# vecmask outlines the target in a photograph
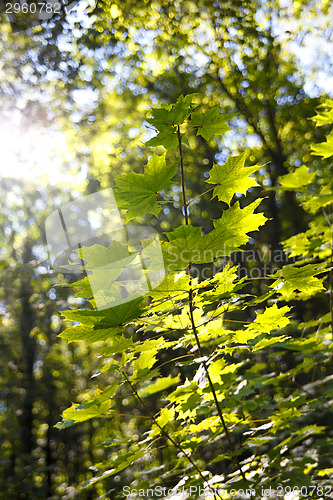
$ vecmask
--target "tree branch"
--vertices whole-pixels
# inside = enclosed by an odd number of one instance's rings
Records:
[[[149,416],[154,422],[156,426],[160,429],[161,433],[185,456],[198,473],[203,481],[203,485],[208,485],[207,481],[200,470],[192,459],[174,439],[170,435],[163,427],[159,425],[156,418],[142,399],[138,393],[135,387],[128,378],[126,374],[122,370],[122,372],[127,382],[130,386],[134,394],[141,404],[145,409]],[[216,500],[216,496],[214,493],[214,497]],[[220,495],[219,496],[221,499]]]
[[[231,452],[234,453],[235,451],[233,444],[218,401],[215,389],[208,370],[208,367],[204,359],[203,360],[203,364],[210,388],[218,414],[220,420],[222,424]],[[185,224],[189,225],[188,215],[187,211],[188,205],[186,200],[184,168],[181,138],[180,127],[177,126],[178,143],[180,159],[181,180],[183,203],[185,219]],[[201,358],[204,358],[204,354],[202,349],[194,319],[193,310],[194,312],[193,291],[190,287],[189,294],[189,305],[190,319],[193,332],[200,355]],[[247,480],[240,464],[238,457],[235,457],[241,475],[244,481],[248,481]],[[188,265],[188,273],[191,278],[191,264]]]

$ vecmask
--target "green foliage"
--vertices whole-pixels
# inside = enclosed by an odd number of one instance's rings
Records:
[[[306,186],[312,181],[315,175],[314,173],[309,172],[307,167],[304,165],[295,170],[294,172],[287,174],[283,176],[279,177],[279,181],[282,186],[287,189],[292,190],[297,189],[301,187]]]
[[[171,180],[176,172],[178,166],[174,163],[167,166],[165,162],[165,156],[158,156],[154,154],[147,164],[143,174],[130,173],[117,179],[117,185],[118,189],[117,196],[117,201],[120,207],[127,209],[126,216],[127,221],[137,217],[143,217],[149,213],[157,216],[161,210],[161,206],[156,199],[156,195],[162,190],[166,189],[171,184]]]
[[[313,418],[320,405],[316,395],[320,393],[327,403],[332,394],[332,386],[317,376],[315,388],[295,380],[322,369],[325,374],[332,352],[332,321],[330,313],[300,324],[295,317],[293,306],[280,304],[307,300],[325,292],[325,281],[332,271],[327,259],[331,258],[330,242],[327,238],[332,226],[325,227],[325,210],[318,226],[314,225],[306,233],[293,236],[283,244],[291,255],[298,258],[297,263],[288,263],[269,277],[265,293],[254,296],[250,277],[238,278],[238,266],[229,262],[207,279],[200,277],[200,265],[215,265],[236,251],[243,251],[250,238],[268,220],[262,212],[254,213],[262,199],[246,203],[245,197],[232,203],[235,193],[244,194],[258,183],[251,175],[258,171],[259,166],[245,167],[246,154],[229,157],[224,165],[213,164],[207,183],[215,185],[213,195],[229,206],[215,219],[211,230],[190,224],[188,212],[193,200],[186,199],[187,166],[183,148],[192,126],[206,140],[227,131],[226,119],[216,106],[203,110],[195,106],[196,95],[181,96],[175,104],[154,110],[149,122],[157,130],[157,137],[147,143],[152,146],[163,145],[168,152],[162,156],[152,155],[142,174],[130,173],[117,179],[117,199],[128,220],[149,214],[158,216],[176,172],[173,149],[178,146],[183,203],[184,224],[164,233],[162,246],[166,275],[162,283],[138,299],[101,311],[93,309],[94,299],[88,295],[92,308],[88,310],[70,310],[63,313],[66,320],[81,323],[67,328],[60,336],[71,341],[85,341],[96,344],[101,357],[101,373],[110,373],[115,379],[110,386],[82,404],[75,403],[63,413],[63,421],[56,426],[61,429],[93,419],[112,421],[116,413],[117,398],[133,398],[147,423],[135,442],[122,443],[121,454],[117,459],[114,455],[98,465],[98,474],[81,484],[82,490],[103,481],[108,485],[111,477],[127,468],[133,470],[137,488],[146,488],[148,479],[155,486],[171,480],[173,485],[217,484],[225,490],[226,499],[231,488],[263,488],[269,483],[275,490],[279,483],[291,480],[291,484],[324,484],[321,478],[330,473],[331,460],[317,454],[326,425],[315,425]],[[292,173],[281,176],[276,190],[303,189],[301,203],[307,204],[307,183],[314,181],[315,175],[304,166]],[[161,466],[145,472],[147,479],[142,479],[140,470],[143,459],[160,441],[168,451]],[[102,265],[114,249],[113,263],[123,253],[118,248],[95,246],[86,253],[88,261]],[[295,360],[286,371],[279,369],[276,359],[295,355]],[[202,451],[206,445],[213,451],[212,460],[202,459]],[[303,442],[304,460],[293,451]],[[78,295],[90,290],[85,279],[78,285],[84,288]],[[307,446],[308,438],[317,439],[315,445]],[[316,474],[313,469],[319,461],[321,470]],[[223,474],[214,467],[223,463]],[[242,320],[244,311],[252,321]],[[193,276],[193,270],[199,270],[197,278]]]
[[[315,154],[324,158],[330,158],[333,154],[333,132],[331,132],[327,137],[325,142],[324,143],[316,144],[312,146],[312,150],[313,154]]]
[[[230,130],[231,130],[230,126],[226,123],[228,117],[224,116],[220,112],[219,106],[215,106],[202,113],[198,112],[192,113],[191,118],[191,123],[194,127],[198,127],[197,131],[197,135],[201,135],[205,139],[208,141],[213,137],[217,135],[221,135]]]
[[[98,394],[95,398],[90,401],[86,403],[80,404],[74,404],[63,412],[63,422],[55,425],[59,429],[63,429],[72,425],[76,423],[83,422],[97,417],[101,417],[106,415],[110,407],[111,403],[110,398],[117,388],[111,386],[108,390],[101,394]]]
[[[162,163],[161,148],[167,149],[165,172],[179,155],[178,124],[184,151],[185,184],[191,226],[201,228],[190,260],[180,246],[174,250],[168,237],[182,222],[178,174],[163,188],[146,178],[129,178],[121,203],[128,221],[146,211],[149,222],[164,233],[164,256],[171,269],[163,283],[128,308],[134,316],[117,311],[113,322],[107,311],[90,319],[80,313],[64,321],[63,339],[55,339],[62,326],[58,312],[69,307],[96,307],[88,277],[79,282],[75,300],[69,288],[55,287],[54,276],[40,270],[47,264],[36,255],[26,264],[22,234],[38,249],[41,236],[31,225],[42,205],[45,198],[56,204],[65,188],[64,183],[56,193],[23,183],[25,193],[3,180],[1,217],[2,249],[0,417],[1,429],[1,490],[5,499],[30,498],[124,498],[123,486],[147,489],[157,485],[169,487],[211,484],[227,489],[254,486],[259,499],[263,488],[304,485],[319,489],[299,497],[323,498],[320,488],[332,482],[332,321],[330,300],[332,186],[331,143],[332,100],[309,96],[304,81],[304,65],[294,58],[290,43],[301,45],[317,40],[314,73],[328,70],[329,57],[320,59],[332,17],[331,2],[218,2],[97,0],[78,4],[82,22],[62,6],[61,13],[36,25],[36,14],[17,13],[7,18],[1,5],[1,121],[29,134],[30,126],[65,127],[73,148],[64,162],[69,180],[72,165],[88,170],[86,194],[114,185],[115,176],[136,172],[148,162],[143,123],[146,116],[156,117],[156,136],[149,142]],[[239,216],[270,185],[259,209],[269,220],[258,232],[227,230],[236,211]],[[243,174],[232,190],[222,176],[227,153],[238,154],[253,144]],[[91,406],[97,417],[58,430],[53,428],[59,413],[73,401],[79,415]],[[228,207],[205,195],[204,179],[214,166],[216,191],[233,209],[220,232],[211,229]],[[283,286],[290,278],[309,264],[313,265],[308,285],[319,280],[309,294],[305,278],[287,295],[274,285]],[[103,246],[84,249],[91,262],[101,265],[116,255]],[[207,378],[206,363],[235,449],[234,453],[221,424]],[[104,411],[93,401],[109,387],[117,388]],[[188,291],[192,290],[193,316],[204,356],[200,355],[193,331]],[[175,417],[161,429],[153,420],[161,411]],[[171,271],[174,258],[178,270],[190,263],[193,279],[185,272]],[[255,178],[258,187],[232,204]],[[237,456],[247,477],[247,484],[240,483]],[[283,239],[284,258],[277,260],[274,253]],[[145,114],[153,101],[163,110]],[[318,103],[324,103],[314,120],[308,121]],[[31,162],[19,154],[27,172],[31,173]],[[184,96],[172,107],[177,95],[197,91],[197,95]],[[4,144],[3,164],[11,174]],[[256,164],[264,165],[248,177],[249,171]],[[147,406],[142,406],[129,381]],[[316,38],[317,22],[324,23]],[[230,130],[225,138],[213,135]],[[54,286],[56,299],[47,293]],[[284,269],[271,277],[276,266]],[[156,359],[150,370],[143,367]],[[230,253],[242,246],[243,252]]]
[[[239,249],[241,245],[247,243],[249,239],[248,233],[255,231],[265,222],[266,218],[262,213],[254,214],[253,212],[260,203],[260,199],[241,209],[238,201],[228,209],[224,211],[221,218],[213,220],[215,228],[205,235],[202,235],[202,229],[188,225],[186,226],[180,226],[173,231],[166,234],[169,240],[163,247],[165,259],[165,265],[167,270],[181,270],[187,267],[190,263],[199,264],[213,262],[216,258],[227,256]]]
[[[229,157],[225,165],[214,165],[210,172],[210,177],[206,182],[219,185],[213,190],[213,196],[217,196],[220,201],[225,201],[229,206],[235,192],[245,194],[249,188],[257,185],[257,184],[254,178],[250,178],[249,175],[255,172],[259,167],[244,168],[246,153],[235,157]]]
[[[277,289],[279,293],[283,294],[285,299],[287,300],[295,296],[294,292],[297,290],[309,296],[312,294],[325,290],[322,284],[322,280],[318,279],[315,275],[321,273],[322,271],[317,269],[317,265],[308,264],[299,268],[297,267],[283,267],[281,271],[278,272],[279,277],[270,287]]]
[[[319,126],[330,124],[331,126],[333,119],[333,99],[327,99],[318,107],[318,111],[317,115],[312,118],[315,123]],[[318,144],[312,144],[312,149],[313,153],[324,158],[330,158],[333,154],[333,135],[332,130],[326,138],[326,142]]]

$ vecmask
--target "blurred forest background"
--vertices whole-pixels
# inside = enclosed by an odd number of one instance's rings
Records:
[[[197,139],[195,151],[186,153],[189,170],[189,190],[194,195],[203,191],[203,183],[214,162],[224,162],[229,154],[251,148],[250,164],[261,163],[258,179],[265,197],[261,208],[270,219],[252,242],[252,248],[280,250],[282,241],[306,229],[312,217],[299,206],[295,192],[264,189],[276,186],[278,177],[304,165],[325,170],[331,163],[310,156],[310,145],[324,140],[330,126],[318,128],[311,119],[317,107],[333,94],[332,5],[328,0],[262,0],[183,0],[81,0],[69,10],[62,2],[60,12],[43,19],[32,13],[6,13],[9,4],[2,0],[0,11],[0,84],[1,206],[0,391],[0,499],[43,499],[74,498],[76,489],[88,476],[87,471],[112,452],[102,441],[133,439],[146,429],[138,408],[127,398],[119,399],[119,413],[111,420],[90,421],[60,431],[54,427],[62,411],[78,399],[78,395],[95,386],[94,376],[99,367],[95,347],[81,343],[69,343],[57,336],[62,331],[61,310],[83,304],[83,299],[76,299],[70,288],[55,287],[57,278],[47,264],[44,228],[45,218],[58,207],[83,195],[114,186],[114,177],[124,172],[139,171],[150,153],[143,143],[152,135],[145,120],[150,109],[162,103],[173,103],[180,94],[198,93],[198,98],[203,105],[219,105],[225,113],[232,113],[232,132],[207,142]],[[200,197],[191,210],[192,224],[207,226],[219,209]],[[174,192],[173,203],[153,223],[165,230],[181,222],[179,215],[180,193]],[[297,303],[299,321],[311,318],[315,311],[327,311],[327,297],[320,297],[306,303]],[[121,490],[124,476],[113,477],[109,489]],[[287,371],[293,364],[293,358],[286,356],[280,362],[280,370]],[[77,498],[88,499],[97,498],[96,490],[80,492]],[[156,456],[155,466],[167,459]]]

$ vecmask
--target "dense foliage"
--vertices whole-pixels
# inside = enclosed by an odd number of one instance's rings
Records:
[[[288,487],[301,489],[293,498],[326,498],[332,496],[332,231],[332,97],[330,92],[332,4],[326,0],[275,1],[147,0],[136,2],[109,0],[60,2],[60,9],[45,16],[33,12],[36,2],[11,2],[0,3],[0,115],[1,181],[0,402],[0,499],[125,498],[133,490],[132,498],[174,496],[177,488],[186,488],[193,498],[205,496],[202,487],[221,487],[215,497],[241,496],[232,489],[254,489],[253,498],[290,498]],[[96,307],[103,298],[120,301],[127,295],[118,277],[107,292],[97,271],[73,287],[71,276],[59,276],[50,268],[45,245],[45,219],[55,210],[73,200],[112,186],[127,228],[146,226],[160,233],[166,277],[160,285],[132,301],[99,311]],[[115,254],[128,256],[128,248],[114,245],[107,249],[102,243],[82,250],[94,269]],[[65,139],[54,153],[57,161],[39,153],[59,137]],[[51,175],[60,163],[65,173],[56,183]],[[156,258],[150,264],[152,273],[162,273]],[[15,164],[21,165],[22,179],[14,178]],[[37,137],[36,155],[28,137]],[[16,159],[6,151],[12,146]]]
[[[70,310],[64,313],[66,319],[80,324],[66,329],[61,335],[70,341],[86,340],[90,343],[103,341],[98,349],[102,356],[100,373],[109,373],[110,384],[82,403],[75,403],[64,412],[60,429],[94,418],[112,419],[118,410],[117,397],[136,400],[142,417],[148,417],[146,426],[140,425],[134,439],[107,439],[103,446],[112,447],[109,457],[97,466],[94,476],[82,485],[84,489],[101,481],[116,498],[118,488],[107,478],[119,475],[120,497],[126,492],[153,488],[156,497],[160,490],[153,487],[184,488],[200,497],[199,487],[214,490],[249,491],[256,499],[263,489],[290,491],[304,486],[301,498],[309,497],[309,487],[314,485],[316,498],[330,492],[331,461],[327,452],[332,444],[331,410],[332,384],[331,364],[332,314],[331,294],[332,268],[332,227],[330,222],[332,197],[328,172],[322,174],[320,191],[313,193],[312,182],[316,174],[304,166],[279,178],[280,190],[298,191],[304,207],[315,217],[307,231],[293,236],[283,243],[290,260],[274,273],[255,277],[263,280],[262,295],[253,296],[250,277],[240,278],[231,258],[266,221],[264,214],[255,212],[262,199],[249,203],[235,199],[257,184],[252,174],[261,166],[246,166],[246,155],[230,156],[225,164],[214,164],[206,182],[215,186],[202,195],[211,195],[224,204],[221,217],[213,220],[214,229],[207,231],[190,223],[191,204],[196,200],[188,200],[186,189],[186,158],[187,130],[192,129],[207,140],[228,130],[227,119],[216,107],[203,109],[195,105],[195,95],[181,96],[174,105],[153,110],[149,122],[159,133],[147,142],[151,147],[163,146],[168,152],[178,148],[183,206],[184,224],[164,233],[163,254],[167,274],[162,283],[143,297],[103,310]],[[175,163],[168,163],[168,155],[153,154],[141,174],[129,173],[118,178],[116,196],[119,206],[125,210],[127,221],[150,214],[157,216],[168,199],[176,173]],[[293,304],[303,301],[312,312],[311,302],[327,290],[328,301],[315,317],[304,312],[304,321],[300,322]],[[94,245],[86,255],[101,267],[107,265],[109,256],[102,245]],[[313,146],[313,150],[322,156],[331,156],[333,152],[329,135],[326,143]],[[124,285],[116,281],[110,284],[103,283],[105,293],[115,298]],[[88,276],[78,283],[93,305]],[[315,119],[317,123],[324,123],[332,109],[332,101],[327,101],[330,111],[318,114]],[[215,262],[215,272],[206,280],[204,264]],[[121,255],[111,242],[109,249]]]

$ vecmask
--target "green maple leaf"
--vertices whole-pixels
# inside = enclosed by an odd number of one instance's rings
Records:
[[[253,347],[253,351],[256,351],[264,349],[273,345],[275,345],[279,343],[284,342],[287,340],[287,337],[283,336],[279,336],[277,337],[265,338],[256,343]]]
[[[125,351],[128,347],[132,345],[133,341],[131,338],[126,338],[122,336],[124,335],[116,335],[108,339],[108,340],[103,346],[100,350],[100,352],[106,356],[110,356],[116,353],[121,353]]]
[[[189,116],[192,111],[194,105],[193,100],[197,93],[193,93],[185,96],[180,95],[173,107],[170,113],[172,117],[174,125],[180,125],[185,122],[185,121]]]
[[[60,335],[60,337],[64,338],[70,343],[76,341],[80,341],[85,340],[88,346],[89,345],[95,342],[105,341],[110,338],[118,338],[120,333],[122,332],[122,328],[118,327],[106,328],[95,330],[92,325],[84,325],[80,324],[72,327],[66,328]]]
[[[331,99],[326,99],[322,104],[318,106],[319,112],[317,112],[317,115],[313,116],[311,119],[315,122],[317,126],[320,126],[328,124],[333,122],[333,100]],[[323,109],[328,108],[327,112],[320,109],[324,108]]]
[[[203,288],[210,287],[214,287],[213,289],[208,291],[204,290],[200,297],[197,302],[201,297],[203,301],[207,301],[212,302],[224,296],[228,296],[244,286],[243,282],[245,281],[245,278],[238,279],[237,266],[231,266],[229,262],[221,271],[217,273],[210,279],[203,282],[199,284],[198,289]]]
[[[225,164],[223,165],[216,165],[215,163],[210,171],[210,178],[205,182],[212,184],[219,184],[213,191],[213,197],[217,196],[220,201],[225,201],[229,206],[235,192],[245,194],[250,187],[257,185],[255,179],[248,176],[254,173],[260,166],[248,167],[244,168],[245,160],[248,153],[244,153],[236,156],[229,156]]]
[[[146,142],[147,146],[152,147],[163,146],[168,152],[178,146],[178,139],[176,127],[184,123],[191,113],[193,105],[193,99],[196,94],[190,94],[185,96],[181,95],[173,106],[170,105],[163,108],[152,110],[152,117],[147,119],[146,121],[155,127],[158,132],[158,135]]]
[[[112,308],[99,311],[97,310],[87,310],[79,309],[62,311],[62,314],[66,320],[77,322],[90,327],[96,331],[109,328],[116,327],[127,324],[139,316],[143,311],[140,306],[143,299],[139,298],[132,301],[120,304]]]
[[[174,127],[169,127],[171,128],[166,128],[157,134],[157,136],[153,137],[153,138],[146,142],[146,145],[150,147],[155,147],[162,146],[168,151],[170,151],[178,146],[178,137],[176,131]]]
[[[102,392],[98,389],[94,398],[81,404],[73,403],[72,406],[63,411],[62,415],[63,421],[56,424],[55,427],[59,429],[63,429],[79,422],[83,422],[98,417],[102,417],[108,414],[111,404],[111,398],[117,390],[117,384],[113,384]]]
[[[139,390],[139,394],[141,398],[144,398],[151,395],[165,390],[173,385],[179,384],[180,380],[180,376],[179,373],[176,377],[172,378],[170,374],[168,377],[163,377],[158,379],[146,386]]]
[[[226,363],[224,359],[218,359],[210,364],[208,369],[211,380],[214,383],[221,383],[221,374],[222,370],[225,366]]]
[[[63,422],[55,424],[55,427],[61,430],[70,426],[76,423],[83,422],[91,419],[106,416],[111,404],[111,400],[104,402],[100,404],[92,405],[88,408],[82,408],[82,405],[74,404],[69,408],[64,411],[62,415],[63,417]]]
[[[237,244],[240,245],[246,243],[248,240],[248,233],[256,231],[264,224],[267,219],[263,213],[254,213],[254,211],[263,200],[259,199],[241,209],[239,201],[238,201],[228,209],[224,211],[221,218],[213,221],[215,228],[212,232],[207,234],[206,238],[210,240],[214,234],[223,233],[225,234],[227,244],[233,246]]]
[[[142,298],[137,298],[137,299],[127,302],[118,305],[109,309],[103,310],[104,314],[102,318],[99,322],[95,324],[94,328],[97,330],[101,328],[107,328],[121,325],[125,325],[138,318],[143,311],[142,307],[141,309]]]
[[[149,370],[155,364],[156,360],[156,355],[158,351],[158,347],[149,351],[145,351],[141,353],[139,357],[134,361],[134,371],[133,378],[137,378],[138,373],[147,369]]]
[[[228,363],[227,365],[224,359],[218,359],[209,365],[209,370],[210,377],[213,383],[223,383],[224,376],[228,374],[235,373],[242,365],[242,363]]]
[[[278,328],[283,328],[291,322],[287,316],[286,318],[286,313],[290,312],[291,308],[286,306],[279,308],[278,309],[277,304],[273,304],[271,307],[267,307],[263,313],[257,314],[255,321],[249,328],[255,330],[260,333],[268,333]]]
[[[102,266],[119,261],[129,256],[129,253],[127,245],[123,245],[117,241],[112,241],[108,247],[98,244],[93,245],[90,247],[82,247],[83,255],[84,259],[87,263],[89,268],[94,268]]]
[[[166,271],[176,271],[186,268],[190,263],[199,264],[213,262],[215,258],[229,255],[249,240],[248,233],[257,230],[268,219],[261,213],[254,213],[255,208],[260,204],[261,200],[260,199],[241,209],[238,201],[227,210],[223,212],[221,219],[213,220],[215,229],[204,236],[202,234],[202,228],[190,226],[180,226],[173,231],[167,234],[170,243],[165,243],[162,247]]]
[[[223,227],[232,229],[242,237],[250,232],[258,230],[258,228],[264,224],[267,219],[263,213],[254,213],[254,210],[258,207],[262,200],[261,198],[242,208],[240,208],[239,200],[230,208],[224,211],[221,218],[213,221],[215,227],[219,228]]]
[[[160,131],[169,126],[181,125],[189,116],[192,110],[194,97],[198,94],[193,93],[185,96],[180,95],[174,105],[169,105],[162,108],[154,109],[151,111],[152,117],[145,120],[152,125],[158,130]]]
[[[282,176],[278,179],[282,186],[286,189],[294,190],[300,187],[307,186],[313,179],[316,173],[310,173],[305,165],[303,165],[295,170],[294,172]]]
[[[173,124],[173,118],[170,112],[172,110],[172,106],[171,104],[169,105],[164,105],[163,107],[154,109],[151,110],[151,117],[146,119],[147,122],[152,125],[158,130],[160,130],[166,127],[175,125]]]
[[[85,481],[79,488],[80,490],[87,488],[100,481],[104,480],[109,477],[115,475],[129,466],[133,463],[137,462],[139,459],[147,453],[146,449],[140,449],[140,451],[133,452],[131,451],[124,454],[119,455],[116,459],[112,461],[112,469],[105,470],[105,471]],[[109,465],[109,463],[106,464]]]
[[[321,280],[314,276],[322,272],[322,270],[318,270],[318,264],[310,264],[301,267],[285,266],[276,273],[279,277],[271,286],[271,288],[275,288],[278,292],[287,298],[291,298],[297,290],[307,295],[312,295],[320,291],[324,290]]]
[[[161,414],[160,415],[157,419],[157,424],[158,422],[159,426],[163,428],[164,427],[174,419],[175,412],[173,407],[170,408],[166,407],[161,410]],[[156,428],[157,432],[160,432],[160,429]]]
[[[162,208],[156,198],[158,192],[169,187],[171,180],[176,173],[177,167],[177,162],[166,166],[165,159],[165,155],[160,156],[153,154],[145,168],[143,174],[131,173],[119,177],[116,182],[117,190],[115,193],[117,202],[120,208],[124,208],[127,210],[126,217],[127,221],[134,219],[136,217],[143,217],[149,213],[157,216]]]
[[[324,185],[321,189],[319,194],[310,196],[309,199],[306,200],[303,205],[305,209],[312,213],[314,213],[319,210],[319,209],[328,205],[332,203],[333,201],[333,193],[329,186],[328,185]]]
[[[311,241],[305,233],[299,233],[293,236],[292,236],[283,242],[284,251],[288,252],[288,257],[292,258],[298,256],[307,255],[311,248]]]
[[[140,307],[142,298],[120,304],[112,308],[100,311],[94,310],[80,310],[82,309],[61,311],[66,320],[73,321],[80,324],[67,328],[59,336],[65,338],[70,342],[84,340],[90,345],[95,342],[111,339],[110,348],[122,350],[127,348],[131,343],[121,336],[123,326],[140,316],[143,311]]]
[[[191,116],[191,124],[196,127],[199,127],[196,135],[201,135],[204,139],[209,140],[215,135],[221,135],[230,130],[231,130],[230,126],[225,122],[231,117],[220,114],[220,110],[218,106],[214,106],[214,107],[207,110],[203,113],[199,112],[193,112]]]
[[[331,131],[329,135],[326,137],[326,141],[322,143],[316,144],[311,145],[311,149],[314,155],[321,156],[324,158],[328,158],[332,156],[333,156],[333,131]]]
[[[241,209],[238,201],[231,207],[224,211],[221,218],[213,221],[215,229],[209,233],[204,238],[204,245],[202,263],[213,261],[208,259],[210,254],[214,254],[215,257],[220,257],[228,256],[233,252],[239,249],[240,246],[248,242],[249,238],[248,233],[258,230],[260,226],[264,224],[267,219],[263,213],[254,213],[254,211],[261,201],[260,199]]]
[[[163,256],[166,270],[170,272],[184,269],[188,266],[190,262],[199,262],[203,239],[202,234],[202,229],[199,227],[195,227],[190,225],[184,226],[180,226],[171,232],[166,233],[170,243],[164,243],[162,246]]]
[[[191,288],[190,285],[190,277],[184,272],[180,272],[182,273],[174,274],[174,273],[166,275],[162,283],[152,290],[149,295],[154,299],[163,299],[176,297],[177,301],[187,295],[187,291]]]
[[[275,303],[272,307],[268,307],[263,313],[257,314],[255,321],[249,325],[246,329],[242,330],[236,331],[231,340],[232,342],[245,343],[256,338],[257,337],[262,334],[269,333],[279,328],[282,328],[288,325],[290,321],[286,314],[290,311],[290,307],[286,306],[279,309]],[[265,348],[266,343],[258,345],[257,349]],[[278,341],[276,337],[273,342],[273,343]]]

